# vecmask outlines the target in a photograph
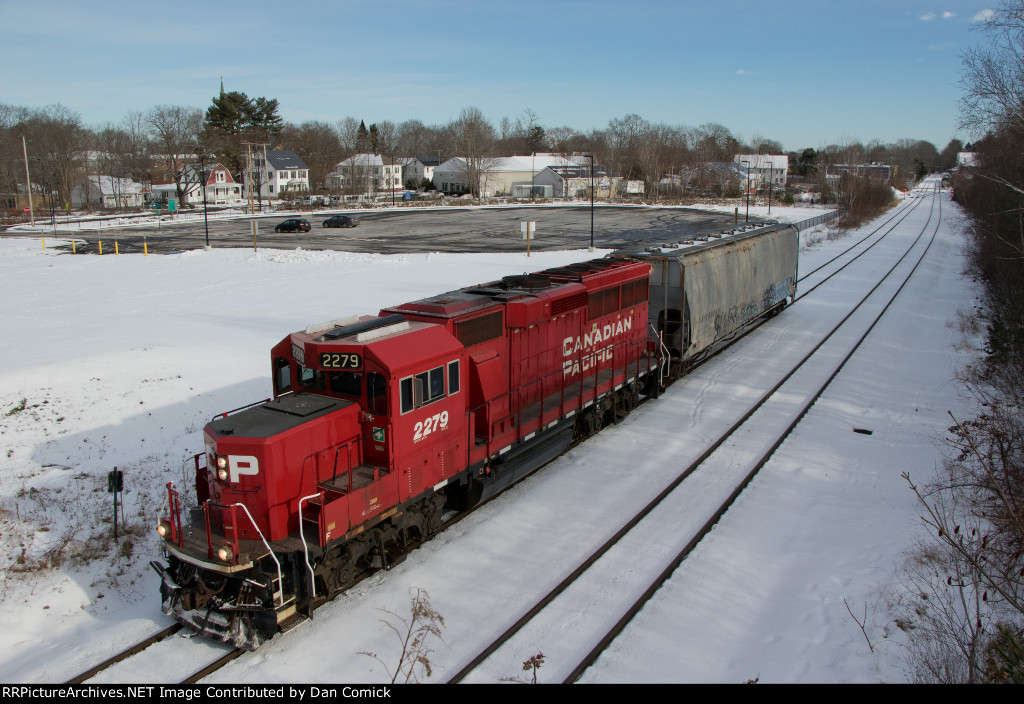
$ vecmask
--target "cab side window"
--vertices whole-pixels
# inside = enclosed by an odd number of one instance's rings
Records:
[[[279,396],[292,391],[291,372],[289,361],[283,358],[275,358],[273,365],[273,379],[275,390],[275,394]]]
[[[405,378],[400,381],[400,402],[402,414],[427,405],[459,392],[459,361],[455,360],[444,365]]]

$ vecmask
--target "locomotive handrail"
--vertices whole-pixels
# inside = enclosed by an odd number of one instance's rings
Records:
[[[215,415],[212,419],[214,421],[220,418],[225,418],[230,414],[250,408],[271,401],[271,398],[268,398],[255,402],[227,411]]]
[[[179,494],[173,487],[173,481],[168,481],[166,485],[167,491],[164,503],[161,506],[160,513],[162,514],[166,506],[169,516],[171,528],[171,540],[179,545],[179,547],[183,547],[183,533],[181,528],[180,507]]]
[[[274,592],[275,604],[275,608],[283,605],[283,580],[280,563],[269,544],[251,515],[247,507],[241,503],[236,503],[229,506],[233,509],[235,507],[241,507],[245,512],[267,550],[268,553],[275,563],[277,571],[278,583],[278,589]],[[236,557],[238,552],[237,545],[238,545],[237,528],[232,538],[234,542]]]
[[[348,468],[349,478],[348,485],[346,489],[347,494],[352,492],[352,475],[351,448],[357,443],[372,435],[372,432],[348,441],[340,445],[336,449],[331,481],[332,487],[337,475],[338,457],[342,449],[349,448],[349,454],[348,458],[349,470]]]
[[[317,492],[317,493],[300,498],[298,507],[299,509],[299,534],[303,545],[304,555],[304,560],[309,571],[310,577],[310,591],[311,597],[309,603],[309,615],[312,619],[312,605],[316,596],[315,589],[315,576],[313,568],[309,561],[309,554],[304,532],[304,521],[302,511],[302,502],[323,496],[323,492]],[[322,512],[318,522],[318,533],[323,517]]]

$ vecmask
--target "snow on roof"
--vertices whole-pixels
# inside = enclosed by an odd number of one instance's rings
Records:
[[[556,174],[563,179],[574,178],[589,178],[591,175],[591,170],[589,166],[573,165],[557,165],[545,167],[549,170]],[[593,176],[602,178],[609,176],[608,168],[598,165],[593,168]]]
[[[486,169],[489,173],[510,172],[536,172],[552,166],[562,166],[589,165],[589,158],[582,156],[570,156],[539,153],[535,156],[531,155],[504,157],[498,157],[491,160]],[[447,166],[454,168],[464,168],[465,157],[454,157],[438,167],[441,171]]]
[[[766,169],[773,168],[777,170],[787,170],[789,159],[788,155],[737,154],[732,161],[738,164],[744,161],[749,162],[750,168],[757,169]]]
[[[101,194],[128,194],[141,193],[144,189],[143,185],[130,179],[124,178],[119,178],[103,175],[89,177],[90,182],[98,189]]]
[[[344,167],[357,166],[384,166],[385,162],[383,156],[379,154],[359,153],[340,162],[335,166],[339,170]],[[391,165],[390,157],[386,165]]]

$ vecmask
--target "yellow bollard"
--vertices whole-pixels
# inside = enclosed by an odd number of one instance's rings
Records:
[[[45,251],[45,237],[44,237],[42,238],[41,239],[42,243],[42,247]]]
[[[102,240],[98,241],[99,249],[99,253],[101,256],[103,252],[102,250]]]
[[[116,255],[120,253],[119,252],[118,242],[115,238],[115,253]]]
[[[146,241],[144,239],[144,256],[148,256],[148,245]]]
[[[76,252],[76,242],[73,238],[72,242],[73,250],[73,254],[77,253]]]

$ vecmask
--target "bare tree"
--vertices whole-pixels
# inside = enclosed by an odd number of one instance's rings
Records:
[[[462,110],[458,119],[448,124],[448,131],[451,147],[449,151],[463,160],[464,176],[473,196],[479,198],[481,193],[481,189],[485,184],[487,173],[494,167],[495,161],[493,156],[495,137],[494,128],[488,123],[479,109],[475,107],[467,107]]]
[[[72,190],[84,179],[84,161],[89,144],[90,134],[83,128],[79,114],[61,105],[52,105],[32,112],[24,125],[30,152],[38,161],[38,168],[32,178],[44,185],[53,198],[57,199],[51,204],[59,209],[62,203],[70,203]]]
[[[185,171],[183,167],[196,154],[196,147],[202,128],[203,113],[200,109],[168,105],[153,107],[146,115],[145,120],[151,131],[160,161],[164,162],[163,176],[175,183],[178,201],[183,203],[184,189],[188,186],[183,181]]]
[[[964,71],[959,83],[965,94],[962,102],[961,125],[979,135],[997,126],[1010,126],[1024,130],[1024,4],[1018,0],[1010,0],[1001,4],[989,19],[982,24],[982,30],[987,37],[987,43],[967,51],[961,55]]]
[[[324,188],[326,184],[326,175],[334,170],[336,164],[344,158],[345,154],[338,132],[332,125],[324,122],[310,121],[297,126],[293,124],[286,124],[281,133],[278,148],[294,150],[309,167],[309,181],[312,190]]]

